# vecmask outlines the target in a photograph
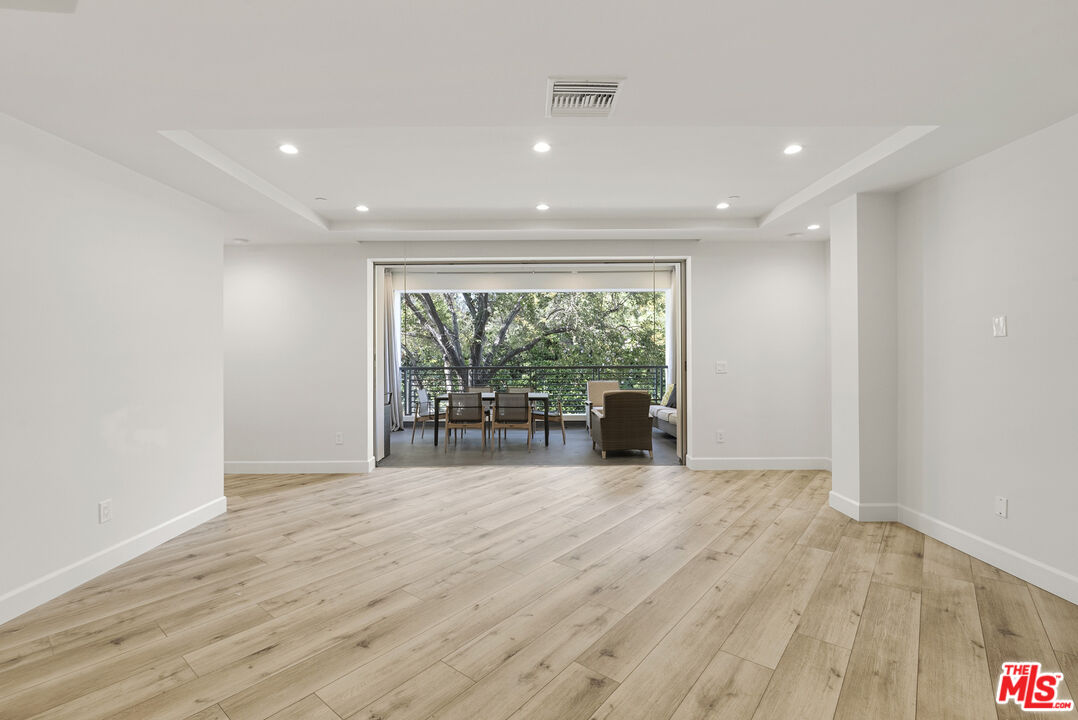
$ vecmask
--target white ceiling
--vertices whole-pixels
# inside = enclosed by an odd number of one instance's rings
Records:
[[[655,3],[484,0],[382,2],[347,0],[82,0],[74,13],[0,9],[0,109],[231,212],[251,226],[253,240],[328,241],[432,234],[436,231],[560,234],[602,229],[645,236],[782,237],[818,220],[825,228],[804,236],[826,238],[826,206],[847,192],[899,187],[1078,112],[1078,4],[1070,0],[906,0],[832,0],[828,2],[696,0]],[[626,75],[614,116],[603,120],[545,119],[543,101],[548,75]],[[715,211],[714,203],[733,193],[743,196],[728,212]],[[800,156],[784,157],[780,149],[791,140],[806,145]],[[285,140],[300,146],[301,154],[288,158],[275,149]],[[545,157],[529,150],[540,136],[555,146]],[[360,201],[373,209],[363,217],[348,209]],[[542,200],[553,208],[540,216],[533,206]]]
[[[879,142],[899,128],[679,127],[675,133],[666,127],[582,125],[564,126],[458,127],[381,127],[340,130],[201,131],[194,134],[335,223],[357,222],[356,203],[364,203],[374,210],[358,221],[465,219],[504,219],[533,214],[540,200],[550,205],[549,217],[593,217],[751,219],[761,215],[788,196],[842,163],[845,159]],[[783,155],[781,149],[794,139],[811,148],[795,159]],[[286,140],[302,148],[301,155],[289,156],[274,150]],[[734,193],[742,196],[721,214],[714,206]],[[532,151],[532,145],[542,138],[554,147],[544,155]]]

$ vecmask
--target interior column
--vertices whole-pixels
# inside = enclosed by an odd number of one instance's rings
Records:
[[[897,515],[897,347],[896,230],[895,195],[873,193],[853,195],[832,207],[830,216],[831,232],[830,250],[831,330],[832,454],[833,488],[829,499],[832,507],[861,521],[894,520]]]

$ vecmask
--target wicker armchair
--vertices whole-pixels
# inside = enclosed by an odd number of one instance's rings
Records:
[[[620,382],[616,380],[611,381],[607,380],[598,380],[596,381],[587,381],[586,386],[586,425],[590,431],[592,416],[592,411],[595,407],[601,410],[603,403],[602,397],[606,392],[620,390]]]
[[[619,390],[606,392],[603,396],[603,407],[592,409],[590,430],[593,442],[593,449],[598,448],[605,460],[608,451],[617,450],[645,450],[653,458],[652,441],[652,425],[649,412],[650,404],[650,395],[647,391]]]

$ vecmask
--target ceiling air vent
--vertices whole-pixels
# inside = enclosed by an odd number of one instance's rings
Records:
[[[608,117],[612,112],[615,105],[617,93],[623,78],[588,79],[552,78],[548,81],[547,117]]]

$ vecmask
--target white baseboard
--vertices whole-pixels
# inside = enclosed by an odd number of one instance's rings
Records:
[[[829,503],[831,507],[856,520],[863,522],[882,522],[898,520],[898,506],[894,503],[859,503],[832,490],[829,494]]]
[[[687,466],[691,469],[700,470],[831,470],[831,459],[819,457],[695,457],[690,454],[687,458]]]
[[[224,474],[330,474],[343,473],[356,474],[373,472],[376,466],[376,460],[373,456],[365,460],[340,461],[318,460],[284,461],[224,461]]]
[[[898,505],[898,520],[908,526],[981,560],[1074,603],[1078,603],[1078,577],[1005,547],[999,544],[968,532],[946,522],[903,505]]]
[[[885,521],[897,521],[1013,575],[1070,601],[1078,604],[1078,577],[938,519],[906,506],[895,503],[858,503],[847,497],[832,491],[829,495],[830,506],[856,520],[864,522]]]
[[[227,511],[227,499],[222,496],[156,526],[10,591],[0,596],[0,625],[52,599],[205,522]]]

